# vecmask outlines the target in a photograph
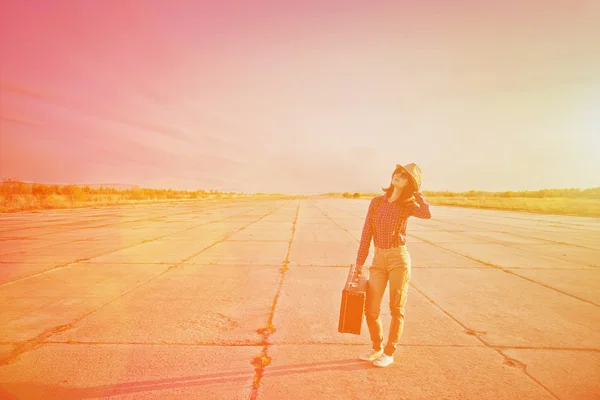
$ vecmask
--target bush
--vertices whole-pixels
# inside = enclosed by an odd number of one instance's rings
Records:
[[[80,187],[73,185],[66,185],[68,186],[63,186],[60,190],[60,194],[64,195],[65,196],[71,201],[80,201],[84,199],[85,195],[83,191]]]
[[[65,205],[66,200],[66,196],[57,194],[55,193],[51,193],[50,195],[45,198],[42,205],[47,208],[58,208]]]
[[[0,186],[0,194],[7,196],[14,196],[27,194],[31,194],[32,185],[29,185],[21,181],[16,180],[12,179],[8,179],[3,182]]]
[[[41,199],[45,199],[46,198],[52,194],[56,194],[56,188],[57,187],[48,185],[40,184],[34,184],[32,187],[32,194],[37,197]]]
[[[145,199],[146,197],[143,191],[139,189],[132,189],[127,193],[127,197],[128,199],[139,200]]]
[[[196,198],[204,198],[208,196],[208,195],[205,191],[201,190],[197,190],[199,191],[194,192],[193,196]]]

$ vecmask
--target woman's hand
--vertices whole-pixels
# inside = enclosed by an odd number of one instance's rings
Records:
[[[355,271],[356,271],[358,276],[362,275],[363,270],[363,266],[362,265],[358,265],[355,267]]]

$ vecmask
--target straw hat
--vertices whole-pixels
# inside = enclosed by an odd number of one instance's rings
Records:
[[[422,172],[419,166],[415,163],[411,163],[403,166],[399,164],[396,164],[396,168],[394,172],[395,174],[398,170],[402,170],[408,173],[412,180],[414,184],[417,191],[419,190],[422,182]]]

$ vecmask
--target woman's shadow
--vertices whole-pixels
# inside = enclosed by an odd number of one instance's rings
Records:
[[[252,384],[255,374],[254,370],[248,369],[181,377],[130,382],[81,388],[30,383],[24,382],[0,382],[0,399],[31,399],[46,398],[69,399],[81,399],[94,398],[133,393],[148,392],[159,390],[193,387],[229,383],[235,382],[239,384],[240,388]],[[355,371],[373,368],[371,363],[353,359],[344,360],[286,365],[282,366],[267,366],[264,371],[263,378],[327,371]]]

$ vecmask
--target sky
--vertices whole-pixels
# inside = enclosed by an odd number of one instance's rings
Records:
[[[0,6],[0,177],[47,183],[125,183],[160,188],[290,193],[375,192],[388,185],[396,164],[418,163],[423,172],[423,190],[526,190],[600,186],[600,3],[596,1],[351,1],[299,1],[103,0],[3,1]]]

